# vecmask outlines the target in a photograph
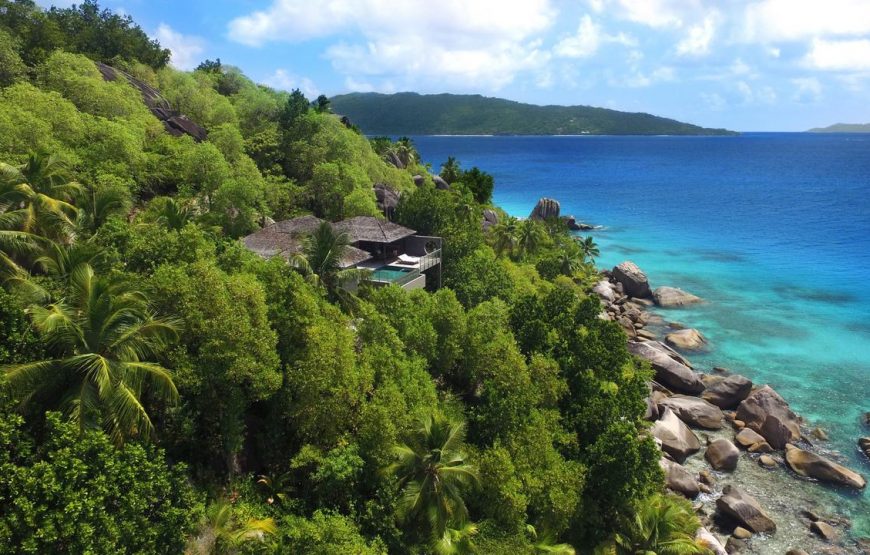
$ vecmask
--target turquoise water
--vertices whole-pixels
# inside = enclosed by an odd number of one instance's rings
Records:
[[[592,233],[601,250],[600,266],[609,267],[630,258],[648,273],[652,286],[675,285],[705,298],[706,304],[683,310],[663,311],[664,318],[700,329],[710,341],[710,350],[690,357],[699,369],[722,365],[775,388],[812,425],[827,429],[831,439],[820,446],[841,453],[841,462],[869,477],[870,465],[857,448],[855,439],[870,432],[860,426],[859,416],[870,409],[870,310],[867,303],[870,267],[870,135],[758,134],[735,137],[418,137],[414,139],[424,159],[436,166],[452,154],[466,167],[477,165],[496,176],[495,202],[515,216],[527,216],[539,197],[548,196],[561,201],[562,213],[604,227]],[[852,517],[856,535],[870,536],[870,496],[815,486],[827,502]]]
[[[392,283],[405,277],[413,270],[398,268],[393,268],[388,266],[384,266],[374,271],[371,276],[371,280],[388,282]]]

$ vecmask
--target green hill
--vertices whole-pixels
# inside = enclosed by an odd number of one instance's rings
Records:
[[[399,93],[390,95],[375,93],[352,93],[331,98],[334,111],[347,116],[367,134],[421,135],[426,134],[570,135],[577,134],[635,135],[725,135],[734,133],[728,130],[705,128],[644,113],[632,113],[587,106],[539,106],[502,99],[472,95]]]
[[[870,123],[860,124],[837,123],[827,127],[810,129],[808,132],[813,133],[870,133]]]

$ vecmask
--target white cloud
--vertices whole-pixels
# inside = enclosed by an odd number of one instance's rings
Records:
[[[678,43],[676,48],[677,54],[681,56],[698,57],[707,55],[710,51],[710,46],[716,32],[716,26],[717,14],[714,13],[705,17],[703,21],[690,27],[686,36]]]
[[[846,40],[833,40],[815,39],[803,61],[806,66],[813,69],[839,71],[865,71],[870,70],[870,39]]]
[[[747,5],[741,32],[745,40],[764,42],[797,41],[820,36],[844,36],[865,34],[870,32],[870,3],[866,0],[765,0]]]
[[[775,102],[777,98],[775,90],[769,86],[763,86],[754,88],[745,81],[738,81],[736,85],[736,89],[738,93],[742,98],[744,104],[771,104]]]
[[[720,94],[716,93],[701,93],[701,98],[705,103],[711,111],[720,111],[724,110],[727,105],[726,101]]]
[[[315,5],[303,0],[274,0],[269,8],[232,20],[229,25],[229,35],[235,41],[256,47],[272,41],[299,42],[315,38],[350,36],[354,42],[339,42],[326,49],[326,56],[341,73],[368,81],[373,77],[401,78],[418,88],[421,80],[473,88],[482,86],[496,89],[512,81],[518,73],[535,69],[549,60],[549,54],[542,49],[535,36],[550,27],[557,13],[548,0],[530,0],[505,4],[500,0],[446,0],[436,3],[426,0],[408,0],[396,3],[383,0],[326,0]]]
[[[189,70],[197,66],[202,60],[202,55],[205,50],[205,42],[202,38],[191,35],[184,35],[174,30],[168,25],[164,23],[159,23],[155,37],[161,45],[171,51],[171,64],[178,69]]]
[[[622,15],[629,20],[638,23],[657,28],[668,27],[682,27],[689,7],[697,3],[690,0],[618,0],[618,4],[622,11]]]
[[[311,79],[304,77],[299,77],[291,73],[284,69],[280,68],[263,81],[264,84],[273,88],[281,90],[290,91],[294,89],[299,89],[308,99],[313,99],[320,95],[320,91]]]
[[[624,33],[613,35],[607,34],[599,24],[595,23],[589,15],[584,15],[581,19],[576,34],[564,38],[555,45],[554,52],[556,56],[572,58],[586,58],[594,55],[604,43],[618,43],[627,46],[636,46],[637,42],[633,37]]]
[[[791,83],[795,89],[793,99],[798,102],[816,102],[821,99],[822,93],[822,87],[818,79],[814,77],[791,78]]]
[[[657,83],[672,81],[676,80],[676,73],[673,68],[666,66],[662,66],[648,73],[635,69],[627,76],[621,79],[610,80],[612,85],[634,88],[645,88]]]

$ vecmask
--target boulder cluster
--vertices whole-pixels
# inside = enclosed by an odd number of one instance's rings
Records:
[[[707,348],[707,339],[697,330],[674,323],[669,324],[648,310],[654,306],[664,309],[704,302],[697,296],[674,287],[651,288],[646,274],[634,262],[626,261],[604,273],[592,290],[600,299],[604,308],[600,318],[617,322],[627,333],[629,352],[649,364],[654,373],[645,418],[651,422],[650,432],[662,451],[660,463],[669,489],[692,500],[703,493],[716,495],[715,514],[705,515],[703,533],[710,534],[707,529],[730,535],[724,543],[727,553],[739,552],[755,534],[773,534],[778,526],[761,502],[741,488],[738,469],[749,460],[771,471],[791,472],[794,477],[860,490],[867,486],[864,477],[816,451],[806,435],[822,440],[828,438],[822,429],[805,434],[802,420],[776,391],[768,385],[755,386],[749,378],[717,367],[713,374],[699,373],[682,353]],[[817,518],[806,520],[808,538],[813,535],[822,541],[835,542],[839,536],[835,528],[844,526],[843,520]],[[692,471],[683,464],[700,451],[710,470]],[[859,438],[859,448],[870,458],[870,437]],[[708,440],[705,430],[727,435]],[[666,336],[663,341],[651,328]],[[716,476],[724,483],[718,488]],[[869,412],[865,422],[870,427]]]

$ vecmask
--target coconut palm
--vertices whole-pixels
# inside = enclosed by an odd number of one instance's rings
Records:
[[[695,540],[695,532],[701,526],[688,501],[671,496],[657,494],[641,502],[635,514],[634,520],[621,532],[616,534],[613,542],[601,551],[618,555],[705,555],[711,552]]]
[[[144,295],[124,282],[97,276],[89,264],[81,264],[70,272],[67,298],[45,305],[31,305],[27,310],[34,326],[56,358],[3,367],[10,385],[25,404],[38,399],[51,406],[57,406],[82,429],[103,427],[118,445],[131,436],[149,438],[153,432],[152,422],[143,404],[142,395],[147,388],[152,398],[170,402],[177,401],[177,391],[169,371],[151,360],[177,335],[173,322],[155,317]]]
[[[465,523],[456,528],[448,527],[442,536],[432,543],[433,552],[437,555],[462,555],[471,554],[476,552],[472,539],[478,532],[478,527],[473,523]]]
[[[493,246],[497,256],[501,256],[506,252],[512,257],[517,245],[519,232],[517,219],[512,217],[508,217],[491,228],[493,236]]]
[[[180,230],[192,220],[194,215],[192,206],[188,203],[182,202],[170,197],[161,197],[152,201],[157,208],[156,217],[156,221],[171,230]]]
[[[600,251],[597,245],[594,241],[592,237],[588,236],[582,239],[578,239],[577,243],[580,248],[584,260],[588,259],[590,262],[594,263],[594,259],[600,255]]]
[[[68,241],[72,236],[77,209],[72,203],[75,197],[82,192],[82,185],[70,180],[68,166],[57,156],[38,153],[32,153],[25,164],[17,167],[0,162],[0,210],[4,209],[21,210],[20,223],[20,231],[36,234],[54,239]]]
[[[293,488],[291,484],[291,472],[286,472],[279,474],[266,474],[258,476],[257,484],[266,495],[266,502],[269,504],[285,504],[290,497],[290,493]]]
[[[277,531],[277,526],[272,518],[239,520],[234,513],[232,504],[225,500],[221,500],[211,504],[206,511],[205,518],[201,524],[200,533],[190,541],[185,551],[186,555],[237,554],[244,544],[252,542],[265,542],[267,537],[275,535]]]
[[[476,470],[465,461],[465,455],[462,450],[465,430],[464,423],[450,420],[442,415],[436,414],[426,418],[408,436],[405,442],[394,448],[395,462],[386,469],[388,473],[396,477],[402,490],[399,508],[399,517],[406,522],[417,522],[423,525],[435,542],[443,542],[446,533],[450,539],[447,543],[454,543],[454,535],[447,534],[449,529],[462,530],[469,514],[462,496],[464,489],[477,484]]]
[[[333,300],[345,304],[352,303],[351,296],[347,291],[347,287],[368,277],[369,271],[353,268],[343,268],[342,261],[350,245],[350,240],[348,234],[343,232],[336,232],[330,223],[324,221],[304,243],[302,252],[291,256],[290,263],[304,273],[312,283],[324,287],[328,294]]]
[[[407,136],[403,136],[396,141],[394,149],[397,156],[405,168],[408,167],[415,163],[419,159],[419,155],[411,139]]]
[[[128,209],[130,201],[128,192],[118,187],[88,187],[78,197],[76,205],[78,210],[77,221],[79,229],[91,234],[95,233],[111,215],[122,213]]]
[[[540,223],[531,219],[526,219],[519,223],[517,230],[516,241],[518,249],[518,253],[522,255],[533,255],[537,250],[540,245],[545,239],[544,229]]]
[[[568,544],[562,543],[556,543],[555,535],[545,528],[540,535],[537,530],[532,524],[526,525],[526,531],[531,538],[534,546],[534,552],[539,555],[576,555],[575,549]]]

